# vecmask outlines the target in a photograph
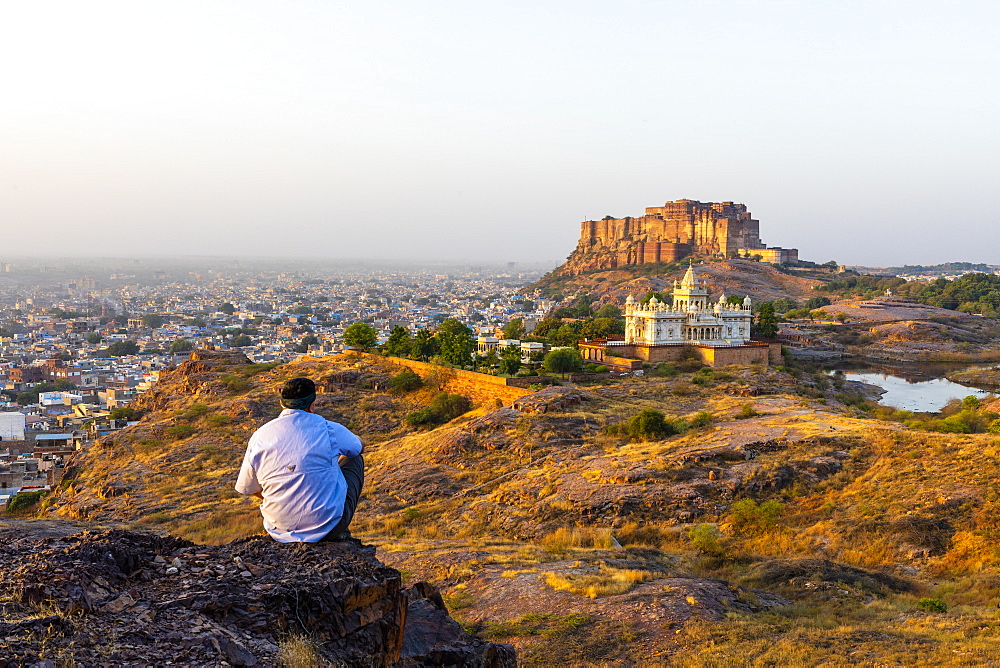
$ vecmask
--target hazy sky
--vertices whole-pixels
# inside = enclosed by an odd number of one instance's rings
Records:
[[[760,221],[764,243],[799,248],[803,259],[882,265],[968,260],[1000,264],[1000,134],[1000,39],[1000,3],[899,1],[514,1],[190,2],[2,0],[0,9],[0,256],[30,253],[171,254],[560,261],[575,247],[581,219],[642,214],[645,207],[680,198],[744,202]]]

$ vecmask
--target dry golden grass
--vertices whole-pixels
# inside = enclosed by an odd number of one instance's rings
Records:
[[[227,543],[234,540],[264,533],[261,515],[256,508],[225,510],[213,513],[207,513],[204,518],[188,522],[174,522],[171,533],[196,543],[217,545]]]
[[[545,583],[554,589],[565,591],[590,598],[626,593],[638,584],[655,579],[658,575],[650,571],[639,569],[621,569],[601,564],[599,573],[564,573],[548,572],[544,574]]]
[[[561,527],[543,538],[539,542],[544,548],[551,552],[564,552],[571,548],[585,548],[610,549],[613,544],[611,528],[571,527]]]
[[[282,668],[321,668],[328,665],[319,653],[317,645],[314,641],[303,636],[293,635],[279,643],[278,659]]]

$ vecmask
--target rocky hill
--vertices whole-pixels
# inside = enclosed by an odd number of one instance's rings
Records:
[[[744,296],[748,295],[755,301],[789,298],[801,303],[815,295],[813,287],[822,285],[829,274],[822,271],[781,271],[770,265],[749,260],[701,261],[696,266],[699,277],[707,279],[711,293],[715,296],[724,291],[728,294]],[[555,271],[534,284],[528,289],[539,289],[548,295],[573,295],[581,292],[589,294],[606,303],[622,304],[628,295],[641,296],[650,291],[670,291],[674,281],[682,277],[687,266],[684,262],[592,271],[573,275],[560,275]]]
[[[367,489],[353,528],[355,535],[377,547],[380,561],[399,570],[403,582],[425,580],[439,588],[450,614],[483,640],[515,645],[522,665],[714,665],[753,653],[764,663],[807,665],[867,662],[897,665],[952,662],[957,655],[970,665],[1000,660],[995,612],[1000,532],[994,489],[1000,466],[995,435],[915,432],[898,421],[879,420],[864,401],[865,388],[815,370],[743,367],[704,369],[668,367],[647,375],[553,388],[519,401],[520,410],[487,402],[439,427],[410,427],[402,417],[429,404],[438,387],[429,375],[422,389],[395,394],[386,387],[398,370],[390,361],[341,357],[269,367],[229,358],[193,360],[171,372],[136,404],[146,413],[139,424],[107,437],[79,454],[64,489],[43,501],[42,516],[122,525],[218,547],[180,545],[146,549],[149,581],[178,582],[194,570],[243,561],[259,569],[279,559],[261,535],[256,503],[230,490],[248,435],[276,413],[275,389],[286,378],[308,374],[324,387],[316,410],[360,432],[368,449]],[[628,432],[646,409],[663,412],[663,423],[651,432]],[[232,573],[230,584],[264,578],[248,567],[251,577]],[[187,570],[167,575],[175,556]],[[233,631],[243,648],[261,647]],[[191,579],[196,590],[223,592]],[[103,576],[119,595],[127,587]],[[57,550],[76,549],[65,543],[43,543]]]
[[[59,527],[48,526],[48,537],[34,538],[32,528],[15,523],[0,531],[4,539],[0,551],[0,597],[4,601],[0,621],[0,666],[45,665],[91,665],[114,666],[163,665],[164,660],[186,666],[265,666],[286,665],[401,666],[445,665],[513,668],[517,662],[512,648],[469,637],[449,616],[438,591],[426,582],[404,588],[399,572],[374,559],[375,549],[355,541],[315,544],[280,544],[266,537],[252,537],[221,546],[196,545],[186,540],[120,530],[53,536]]]

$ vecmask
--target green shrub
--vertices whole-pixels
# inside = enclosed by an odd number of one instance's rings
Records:
[[[128,407],[119,407],[111,410],[109,417],[115,420],[122,420],[133,421],[137,420],[142,416],[139,412],[132,408]]]
[[[724,548],[721,541],[722,536],[720,531],[715,525],[705,523],[687,528],[687,538],[695,549],[704,554],[715,556],[721,556],[724,552]]]
[[[735,417],[738,419],[747,419],[759,416],[761,414],[755,410],[752,403],[745,403]]]
[[[37,491],[33,492],[20,492],[7,502],[7,512],[13,512],[27,508],[36,505],[47,492],[45,491]]]
[[[404,421],[411,426],[416,426],[440,424],[447,422],[471,410],[472,404],[468,397],[458,394],[451,394],[443,392],[437,394],[427,408],[416,411],[405,416]]]
[[[714,416],[709,411],[698,411],[690,421],[690,428],[700,428],[710,426],[714,419]]]
[[[388,382],[388,386],[393,390],[399,392],[408,392],[416,390],[423,386],[423,382],[420,376],[412,371],[406,370],[391,378]]]
[[[765,533],[775,527],[783,510],[783,505],[775,500],[769,500],[759,505],[751,499],[744,499],[734,503],[730,508],[728,520],[731,526],[737,531],[743,534],[749,535]]]
[[[468,397],[458,394],[451,394],[444,392],[440,392],[433,398],[429,408],[440,422],[447,422],[471,410],[472,406],[470,399]]]
[[[651,408],[647,408],[623,423],[607,426],[606,433],[626,436],[632,440],[639,440],[646,441],[659,439],[682,433],[689,427],[685,421],[667,419],[663,413]]]
[[[189,420],[193,420],[203,415],[209,411],[209,407],[205,404],[201,403],[194,403],[186,409],[182,411],[177,411],[176,416]]]
[[[672,377],[678,374],[677,366],[673,363],[661,362],[656,365],[652,375],[659,377]]]
[[[942,613],[947,612],[947,604],[938,598],[923,597],[918,600],[916,604],[918,609],[928,612]]]
[[[250,382],[243,376],[231,374],[227,374],[221,378],[221,382],[225,385],[230,392],[237,393],[245,391],[250,388]]]
[[[157,450],[163,447],[163,443],[161,440],[151,437],[147,437],[140,440],[135,444],[134,448],[141,452],[148,452]]]
[[[232,373],[245,377],[251,377],[260,373],[268,371],[280,365],[280,363],[253,363],[232,368]]]
[[[164,431],[166,435],[176,440],[184,439],[193,435],[196,431],[193,426],[186,424],[177,424],[169,427]]]
[[[225,426],[229,424],[231,419],[228,415],[218,413],[210,415],[205,418],[205,422],[210,426],[216,428]]]
[[[404,421],[411,426],[421,426],[434,423],[434,417],[431,411],[425,408],[426,409],[421,409],[408,414],[404,417]]]

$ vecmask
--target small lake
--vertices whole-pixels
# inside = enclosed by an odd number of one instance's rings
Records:
[[[967,396],[985,397],[991,393],[955,383],[945,378],[928,378],[908,374],[909,378],[883,371],[871,370],[845,370],[844,374],[846,379],[878,386],[886,390],[880,399],[881,404],[915,412],[937,412],[953,398],[961,399]]]

